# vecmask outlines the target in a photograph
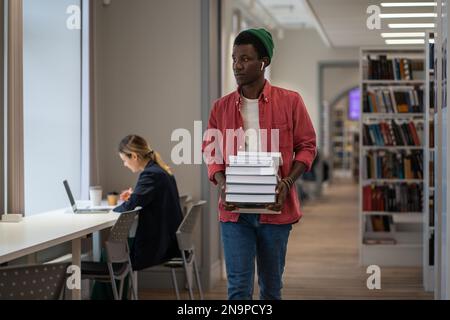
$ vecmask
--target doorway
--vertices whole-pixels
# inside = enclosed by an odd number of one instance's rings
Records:
[[[319,67],[319,98],[321,110],[320,111],[320,140],[322,165],[328,168],[328,177],[331,184],[337,180],[358,181],[359,173],[359,123],[361,111],[360,105],[359,84],[359,64],[355,61],[349,61],[347,62],[320,62]]]

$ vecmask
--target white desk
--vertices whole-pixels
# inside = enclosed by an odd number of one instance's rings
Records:
[[[120,214],[111,212],[107,214],[80,214],[66,213],[68,209],[60,210],[28,217],[24,218],[22,222],[18,223],[0,223],[0,264],[17,259],[60,244],[71,241],[72,243],[72,264],[80,267],[81,263],[81,239],[93,233],[113,226]],[[81,299],[81,289],[72,290],[72,298],[76,300]]]

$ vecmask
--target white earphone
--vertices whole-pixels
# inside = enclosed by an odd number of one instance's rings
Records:
[[[263,61],[262,64],[261,71],[265,70],[264,69],[265,64]]]

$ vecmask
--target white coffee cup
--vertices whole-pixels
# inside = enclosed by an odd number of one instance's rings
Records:
[[[102,188],[99,186],[92,186],[94,187],[90,187],[90,199],[93,207],[94,206],[101,206],[102,196]]]

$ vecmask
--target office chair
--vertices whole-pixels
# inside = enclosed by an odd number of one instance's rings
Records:
[[[178,245],[181,252],[181,258],[174,258],[165,263],[164,266],[171,269],[172,280],[177,299],[180,300],[180,295],[177,283],[176,274],[175,270],[177,269],[184,268],[186,276],[187,286],[188,286],[190,299],[194,300],[192,281],[192,273],[190,272],[193,268],[195,275],[197,287],[201,300],[203,300],[203,293],[196,261],[195,252],[195,248],[193,234],[196,225],[199,220],[202,208],[207,203],[204,201],[198,201],[200,202],[188,204],[186,214],[176,233]]]
[[[130,258],[130,251],[128,243],[128,239],[131,228],[139,212],[143,208],[137,207],[136,209],[128,212],[121,213],[118,219],[112,229],[108,239],[105,244],[106,262],[92,262],[90,261],[81,263],[81,271],[82,279],[88,279],[103,282],[111,283],[114,299],[118,300],[122,298],[124,284],[126,277],[129,276],[132,296],[137,300],[138,299],[137,288],[133,274],[132,266]],[[116,280],[120,281],[119,292],[117,289]]]
[[[37,265],[0,268],[0,300],[59,300],[64,299],[65,284],[67,277],[67,270],[70,264],[68,263],[61,263],[59,264]]]

